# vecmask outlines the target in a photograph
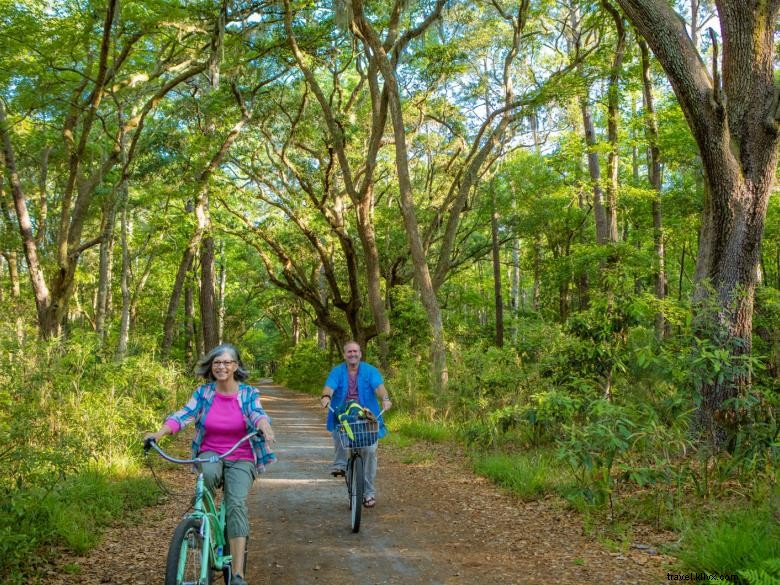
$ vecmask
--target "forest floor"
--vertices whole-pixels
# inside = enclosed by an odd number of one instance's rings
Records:
[[[324,429],[324,415],[315,398],[271,385],[263,385],[263,404],[273,418],[279,461],[256,481],[250,497],[251,530],[247,579],[250,585],[311,584],[323,585],[440,584],[518,585],[523,584],[649,584],[665,582],[673,559],[656,553],[671,535],[634,527],[632,544],[613,551],[583,529],[583,519],[555,497],[526,503],[472,473],[465,459],[449,447],[421,443],[406,448],[390,443],[380,444],[377,507],[364,510],[360,533],[351,533],[344,480],[329,477],[333,441]],[[146,509],[108,530],[97,548],[85,556],[62,555],[43,579],[47,585],[113,585],[162,583],[167,545],[177,522],[188,509],[192,476],[186,469],[155,466],[167,486],[180,494],[163,498],[160,504]]]

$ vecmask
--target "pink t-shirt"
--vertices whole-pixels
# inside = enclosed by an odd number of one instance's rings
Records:
[[[238,397],[238,394],[228,396],[216,393],[212,404],[204,421],[205,432],[203,441],[201,445],[201,451],[213,451],[219,454],[226,452],[240,439],[247,433],[247,428]],[[254,456],[248,441],[243,444],[226,459],[231,460],[247,460],[254,461]]]

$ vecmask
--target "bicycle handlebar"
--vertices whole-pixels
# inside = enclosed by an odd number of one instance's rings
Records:
[[[144,439],[144,451],[148,452],[150,448],[155,450],[160,456],[170,462],[178,464],[214,463],[230,455],[243,443],[256,435],[261,434],[261,431],[257,430],[249,433],[243,437],[237,442],[226,452],[220,455],[213,455],[206,458],[178,459],[171,456],[164,452],[153,438]]]
[[[335,414],[336,414],[336,410],[332,408],[332,407],[329,403],[328,406],[328,410],[329,410]],[[385,413],[388,409],[382,409],[379,414],[378,416],[380,416]],[[371,411],[366,407],[360,406],[365,410],[369,410],[370,413]]]

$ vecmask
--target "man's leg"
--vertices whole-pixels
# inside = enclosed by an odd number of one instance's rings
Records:
[[[332,434],[334,442],[334,460],[332,465],[331,474],[334,475],[343,475],[347,466],[347,452],[343,447],[340,440],[338,430],[334,430]]]
[[[364,469],[364,476],[365,480],[364,485],[364,501],[370,498],[374,499],[376,496],[375,479],[377,468],[377,449],[378,443],[375,443],[369,447],[361,449],[361,454],[363,459]]]

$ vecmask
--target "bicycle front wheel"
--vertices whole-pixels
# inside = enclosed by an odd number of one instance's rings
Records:
[[[358,456],[352,458],[349,470],[349,485],[352,533],[357,533],[360,528],[362,505],[364,490],[364,469],[362,457]]]
[[[211,585],[212,575],[210,568],[205,571],[205,580],[201,581],[204,555],[204,542],[200,533],[201,519],[189,517],[181,521],[175,531],[168,552],[166,571],[165,585]]]

